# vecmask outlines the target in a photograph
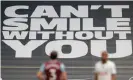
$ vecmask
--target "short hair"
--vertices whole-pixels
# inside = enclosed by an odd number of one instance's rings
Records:
[[[108,52],[106,51],[102,51],[101,54],[107,54],[108,56]]]
[[[107,51],[103,51],[102,50],[101,55],[106,54],[108,57],[108,52]]]
[[[57,59],[58,56],[57,51],[53,51],[50,53],[50,57],[52,60]]]

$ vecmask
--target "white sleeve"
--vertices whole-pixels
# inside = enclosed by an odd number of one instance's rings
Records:
[[[113,63],[112,68],[112,74],[116,74],[117,72],[115,63]]]
[[[98,71],[98,63],[95,64],[94,72],[97,73]]]

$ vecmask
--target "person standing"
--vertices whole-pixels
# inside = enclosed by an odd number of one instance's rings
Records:
[[[108,59],[108,52],[107,51],[103,51],[101,55],[101,61],[98,61],[95,65],[95,80],[116,80],[116,75],[117,71],[116,70],[116,66],[114,62],[109,60]]]
[[[50,55],[50,59],[52,59],[42,64],[38,73],[37,74],[37,78],[40,80],[67,80],[67,74],[65,69],[65,65],[59,61],[57,59],[58,55],[56,51],[52,51]]]

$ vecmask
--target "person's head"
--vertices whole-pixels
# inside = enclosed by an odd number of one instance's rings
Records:
[[[103,63],[107,63],[106,62],[108,59],[108,52],[106,51],[102,51],[101,55],[101,59]]]
[[[57,51],[52,51],[50,54],[50,59],[54,60],[58,58],[58,54]]]

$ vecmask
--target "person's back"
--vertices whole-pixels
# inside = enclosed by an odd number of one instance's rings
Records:
[[[60,80],[61,72],[62,74],[61,67],[61,62],[60,62],[57,60],[51,60],[49,61],[43,64],[45,64],[45,70],[44,71],[46,75],[46,80]]]
[[[42,64],[38,73],[37,74],[37,78],[38,76],[39,80],[67,80],[67,75],[65,69],[65,65],[59,61],[57,59],[57,52],[53,51],[52,53],[51,51],[50,58],[51,60],[46,62]]]

